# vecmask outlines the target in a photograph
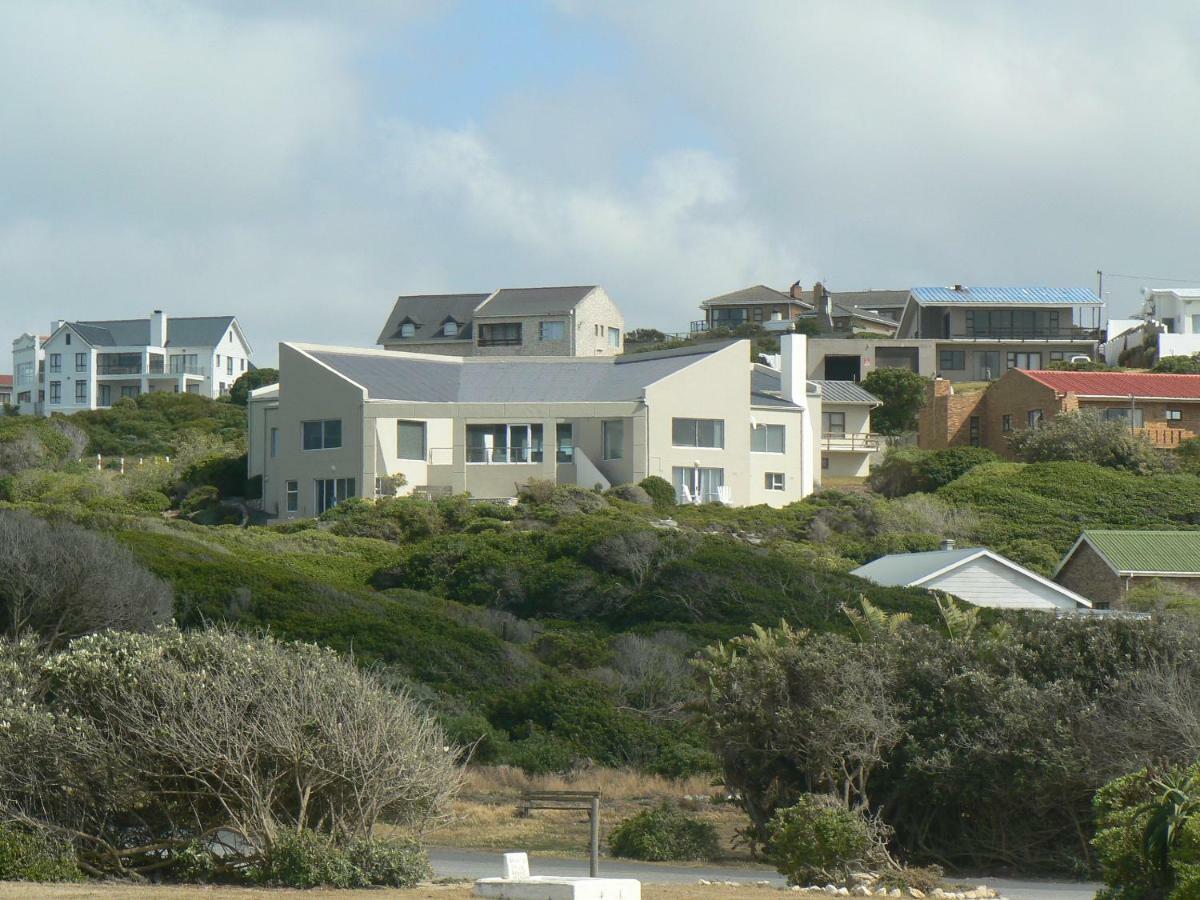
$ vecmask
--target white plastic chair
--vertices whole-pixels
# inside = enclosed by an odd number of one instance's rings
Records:
[[[687,485],[681,485],[681,492],[684,504],[692,504],[696,502],[694,497],[690,489]]]
[[[730,486],[721,485],[716,488],[718,501],[727,505],[731,503],[732,497],[732,490]]]

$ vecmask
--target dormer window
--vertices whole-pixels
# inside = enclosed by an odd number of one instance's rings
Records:
[[[400,336],[403,338],[409,338],[414,336],[415,332],[415,324],[410,322],[404,322],[400,328]]]
[[[447,337],[452,337],[457,336],[459,328],[458,323],[453,320],[447,320],[443,326],[443,335]]]

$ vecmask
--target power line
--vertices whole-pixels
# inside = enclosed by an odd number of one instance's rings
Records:
[[[1122,278],[1146,281],[1161,281],[1183,283],[1193,283],[1200,284],[1200,278],[1177,278],[1157,276],[1137,275],[1113,273],[1104,270],[1103,275],[1106,278]]]

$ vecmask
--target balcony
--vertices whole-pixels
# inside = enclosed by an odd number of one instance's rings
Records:
[[[1027,328],[1000,328],[992,327],[985,330],[977,329],[959,333],[952,333],[941,339],[978,341],[983,342],[1012,341],[1099,341],[1102,329],[1074,326],[1056,328],[1039,327]]]
[[[822,449],[827,452],[875,452],[881,449],[885,443],[882,436],[874,433],[852,432],[828,432],[822,434]]]

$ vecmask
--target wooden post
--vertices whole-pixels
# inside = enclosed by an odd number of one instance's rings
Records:
[[[598,877],[599,835],[599,808],[600,802],[599,797],[592,797],[590,804],[590,866],[589,873],[592,878]]]

